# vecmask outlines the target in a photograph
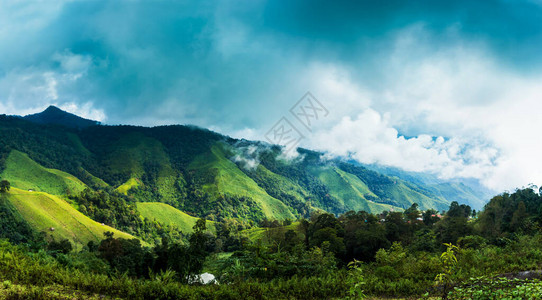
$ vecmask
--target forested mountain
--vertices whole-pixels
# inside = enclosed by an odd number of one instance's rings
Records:
[[[457,200],[477,208],[484,200],[482,195],[461,184],[440,182],[432,184],[411,177],[387,175],[341,159],[323,160],[320,153],[299,148],[296,158],[285,157],[280,147],[258,142],[234,139],[203,129],[191,126],[161,126],[152,128],[132,126],[103,126],[94,121],[83,119],[50,106],[42,113],[24,117],[0,116],[0,177],[11,182],[14,188],[44,192],[54,195],[75,195],[87,187],[93,190],[113,189],[136,202],[160,202],[168,204],[191,215],[219,221],[228,218],[256,221],[264,219],[290,219],[308,217],[313,211],[322,210],[338,214],[353,210],[363,210],[374,213],[389,210],[401,211],[418,202],[420,209],[446,209],[451,201]],[[468,197],[460,197],[468,191]]]

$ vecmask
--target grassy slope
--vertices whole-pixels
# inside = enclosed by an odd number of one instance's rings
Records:
[[[141,215],[146,218],[168,225],[174,225],[178,227],[182,232],[187,233],[193,232],[193,227],[198,219],[198,218],[189,215],[167,204],[154,202],[137,202],[137,208]],[[208,229],[214,232],[215,228],[214,222],[208,220],[206,224]]]
[[[277,228],[268,228],[254,227],[250,229],[243,230],[242,233],[248,235],[246,236],[250,239],[249,240],[254,242],[258,240],[258,239],[265,240],[266,238],[266,232],[269,230],[275,230],[279,229],[284,231],[285,232],[289,230],[293,230],[299,234],[299,228],[300,222],[293,222],[289,225],[276,227]]]
[[[203,188],[212,195],[225,194],[243,196],[247,196],[255,200],[260,206],[264,214],[267,218],[280,220],[289,218],[293,220],[294,216],[286,205],[280,201],[270,196],[250,178],[239,169],[234,163],[227,159],[223,151],[219,145],[214,145],[209,152],[199,156],[190,164],[189,168],[199,173],[207,181]]]
[[[445,209],[450,205],[446,200],[438,198],[431,198],[409,187],[406,183],[401,180],[397,179],[396,184],[395,184],[389,188],[393,200],[404,205],[404,208],[408,208],[411,204],[416,203],[420,206],[418,207],[423,210],[431,208],[439,209]]]
[[[128,181],[118,187],[116,190],[120,193],[127,195],[129,190],[136,187],[140,186],[141,184],[140,180],[139,180],[135,178],[130,178]]]
[[[27,190],[32,189],[32,190],[45,192],[56,195],[62,195],[81,192],[87,186],[74,176],[70,174],[54,169],[48,169],[43,167],[31,159],[25,154],[14,149],[9,155],[6,161],[6,167],[2,173],[1,178],[9,180],[12,186],[20,189]]]
[[[266,182],[271,182],[274,188],[278,189],[282,192],[286,194],[294,197],[301,202],[305,202],[310,196],[309,192],[299,185],[291,180],[281,175],[274,173],[269,170],[264,166],[260,164],[255,171],[257,176]],[[312,207],[316,210],[317,208]]]
[[[30,192],[14,188],[7,194],[7,199],[12,203],[23,217],[30,225],[34,230],[46,232],[57,240],[66,238],[72,241],[76,246],[76,248],[80,248],[91,240],[97,242],[104,238],[104,231],[109,231],[114,232],[116,237],[129,238],[133,238],[133,236],[117,230],[113,228],[96,222],[79,212],[68,203],[59,197],[42,192]],[[53,232],[48,229],[52,227],[56,229]]]
[[[375,197],[374,193],[367,187],[367,185],[356,176],[334,167],[320,167],[311,169],[312,173],[329,188],[329,194],[342,202],[346,210],[363,210],[374,213],[398,208],[390,205],[372,202],[365,197],[369,195]]]

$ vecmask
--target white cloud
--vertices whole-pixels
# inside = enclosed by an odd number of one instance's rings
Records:
[[[427,171],[437,173],[444,177],[466,176],[480,178],[487,176],[494,166],[493,162],[497,154],[496,149],[482,145],[474,145],[458,139],[452,139],[446,140],[442,137],[434,138],[428,135],[421,135],[411,138],[406,138],[400,135],[396,129],[390,126],[388,121],[377,112],[372,109],[368,109],[355,118],[345,117],[337,124],[328,130],[321,130],[312,137],[309,142],[312,147],[326,151],[331,154],[350,157],[367,164],[374,163],[399,167],[411,171]]]
[[[58,107],[63,110],[72,113],[81,117],[97,121],[103,122],[106,120],[106,116],[105,112],[101,109],[97,109],[93,107],[93,103],[89,102],[83,103],[82,105],[72,102],[67,103],[59,104],[58,103]]]
[[[336,155],[350,156],[364,163],[375,163],[394,166],[408,170],[434,172],[443,177],[472,177],[480,179],[489,187],[500,190],[524,186],[529,183],[542,184],[542,162],[539,158],[542,141],[538,137],[542,124],[542,76],[538,74],[523,76],[499,64],[489,51],[481,44],[469,44],[459,41],[448,48],[434,49],[422,26],[416,26],[399,34],[391,55],[381,69],[384,76],[385,88],[372,87],[362,80],[355,81],[355,75],[338,65],[328,69],[335,72],[316,72],[316,74],[328,74],[319,83],[333,91],[322,97],[318,92],[313,93],[323,101],[334,95],[351,95],[353,100],[341,101],[329,106],[330,118],[318,123],[313,134],[309,136],[304,146],[323,150]],[[329,84],[335,77],[340,84]],[[329,74],[342,74],[339,78]]]
[[[77,55],[66,50],[60,53],[56,53],[51,57],[51,61],[59,64],[60,68],[47,67],[47,64],[23,68],[12,69],[0,78],[0,112],[5,114],[24,115],[40,112],[50,105],[55,105],[62,109],[80,116],[102,122],[107,119],[104,110],[95,108],[93,102],[88,99],[81,99],[79,80],[84,77],[92,66],[92,58],[85,55]]]

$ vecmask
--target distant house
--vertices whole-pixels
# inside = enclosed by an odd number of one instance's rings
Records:
[[[28,189],[28,192],[34,192],[34,190],[32,189]]]

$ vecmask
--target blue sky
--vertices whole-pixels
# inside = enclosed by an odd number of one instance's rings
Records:
[[[164,124],[194,124],[237,137],[264,140],[265,133],[309,90],[329,111],[329,115],[315,123],[301,145],[336,155],[348,155],[362,162],[397,166],[408,170],[433,172],[445,177],[475,177],[495,189],[507,189],[532,183],[542,184],[542,163],[538,163],[538,137],[542,122],[538,115],[542,108],[542,1],[250,1],[4,1],[0,2],[0,113],[23,114],[38,112],[52,103],[71,112],[111,124],[159,125]]]

